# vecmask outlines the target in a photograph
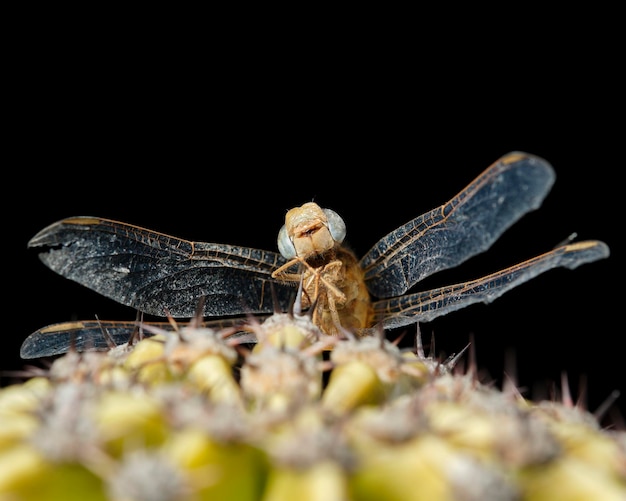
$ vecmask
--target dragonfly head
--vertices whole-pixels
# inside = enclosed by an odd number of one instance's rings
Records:
[[[285,223],[279,232],[278,241],[278,247],[281,255],[287,259],[298,257],[304,259],[320,255],[330,250],[335,246],[342,243],[346,234],[346,227],[342,218],[335,212],[329,209],[322,209],[316,203],[310,202],[288,211],[285,217]]]

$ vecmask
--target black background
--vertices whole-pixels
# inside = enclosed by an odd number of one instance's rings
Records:
[[[340,213],[348,226],[347,242],[360,256],[389,231],[452,197],[493,161],[513,149],[543,156],[554,166],[558,180],[541,208],[514,225],[490,250],[459,267],[428,278],[418,288],[425,289],[478,277],[548,250],[576,231],[579,239],[601,239],[610,245],[611,258],[572,270],[554,269],[487,305],[476,305],[421,326],[427,340],[434,332],[437,353],[448,355],[465,347],[472,335],[479,368],[500,385],[508,354],[515,354],[518,384],[530,398],[550,397],[549,387],[567,373],[574,399],[581,395],[581,377],[585,380],[584,404],[593,412],[615,390],[626,391],[623,369],[623,226],[621,217],[624,132],[622,82],[612,64],[579,54],[568,63],[535,65],[533,60],[475,65],[469,52],[439,68],[438,61],[425,62],[420,52],[397,60],[338,57],[329,62],[312,50],[298,56],[248,51],[245,57],[217,57],[214,51],[190,57],[162,46],[131,52],[95,45],[83,53],[40,44],[30,49],[27,62],[20,61],[13,80],[9,141],[3,200],[4,322],[2,370],[15,370],[34,362],[19,360],[19,346],[26,336],[43,325],[74,319],[134,320],[134,312],[49,271],[27,247],[28,239],[43,227],[66,216],[91,215],[116,219],[188,239],[273,249],[286,210],[311,200]],[[615,424],[624,415],[622,395],[609,418]],[[17,380],[7,373],[0,379],[3,385]]]

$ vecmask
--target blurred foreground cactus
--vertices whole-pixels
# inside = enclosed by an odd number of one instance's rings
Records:
[[[132,345],[123,345],[106,352],[68,353],[55,360],[47,373],[0,390],[0,501],[95,500],[137,501],[196,500],[329,501],[338,500],[626,500],[626,432],[601,429],[595,417],[580,409],[555,402],[531,402],[512,391],[502,391],[479,381],[473,370],[455,371],[456,358],[440,362],[425,355],[419,344],[416,352],[407,353],[381,337],[352,338],[347,331],[343,339],[323,335],[304,315],[276,314],[261,323],[251,319],[246,327],[260,341],[250,350],[229,330],[216,331],[198,326],[182,327],[176,332],[158,331]]]

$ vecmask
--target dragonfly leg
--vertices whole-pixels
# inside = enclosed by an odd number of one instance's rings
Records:
[[[341,324],[338,308],[346,303],[347,299],[346,294],[340,289],[340,284],[343,280],[343,264],[338,258],[316,268],[301,257],[296,257],[273,272],[272,277],[283,281],[303,281],[303,298],[307,298],[303,303],[303,307],[307,308],[315,304],[313,315],[313,322],[328,333],[337,331],[337,326]],[[287,273],[287,270],[299,263],[303,271],[299,273]]]

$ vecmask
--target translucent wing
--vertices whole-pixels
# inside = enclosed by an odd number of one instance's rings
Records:
[[[145,313],[161,316],[193,317],[201,297],[205,297],[202,315],[211,317],[241,314],[271,313],[276,309],[286,312],[295,294],[295,288],[278,282],[271,278],[271,272],[286,261],[278,253],[236,246],[188,241],[120,222],[95,217],[75,217],[59,221],[42,230],[29,241],[29,247],[43,247],[39,258],[52,270],[107,297]],[[274,292],[278,305],[273,299]]]
[[[25,359],[57,355],[67,352],[73,345],[77,351],[108,351],[111,347],[111,343],[118,345],[128,342],[138,327],[137,322],[118,322],[76,321],[53,324],[39,329],[27,337],[23,343],[20,352],[20,356]],[[159,326],[166,328],[171,324],[162,321]]]
[[[74,321],[53,324],[39,329],[28,336],[24,341],[21,347],[20,354],[21,358],[26,359],[59,355],[67,352],[70,348],[74,348],[77,352],[90,351],[108,351],[113,346],[117,346],[129,342],[133,337],[137,336],[140,329],[140,323],[136,321]],[[203,327],[218,328],[228,327],[236,323],[235,319],[226,319],[203,322]],[[170,322],[146,322],[141,324],[157,327],[162,330],[172,331],[174,328]],[[147,337],[152,335],[149,331],[142,329],[142,336]],[[177,322],[177,326],[183,328],[187,323]]]
[[[383,298],[401,295],[422,279],[439,271],[457,266],[469,258],[486,250],[499,238],[502,233],[528,212],[539,207],[554,183],[555,175],[551,166],[541,158],[524,153],[512,152],[495,162],[461,192],[445,204],[412,220],[382,238],[360,261],[370,293],[379,298]]]
[[[558,247],[548,252],[508,268],[478,279],[458,284],[390,299],[385,299],[373,302],[376,323],[382,322],[383,328],[394,328],[418,322],[425,322],[475,303],[489,303],[511,289],[550,269],[558,267],[575,268],[580,265],[609,257],[609,248],[605,243],[598,241],[583,241]]]

